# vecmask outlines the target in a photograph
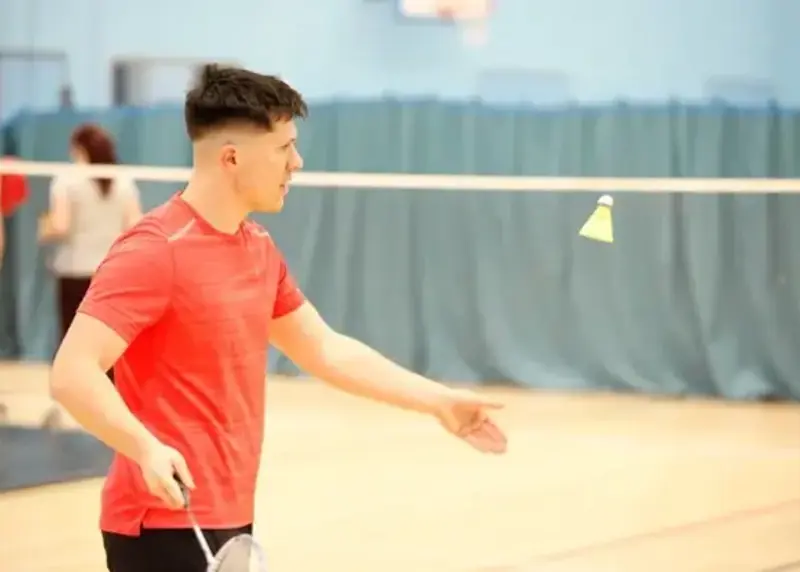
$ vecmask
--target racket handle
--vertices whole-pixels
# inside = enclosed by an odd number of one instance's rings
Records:
[[[173,476],[179,487],[183,496],[184,502],[184,507],[188,508],[190,501],[190,492],[187,486],[183,482],[176,472]]]

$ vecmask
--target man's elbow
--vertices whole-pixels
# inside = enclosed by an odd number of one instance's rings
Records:
[[[79,368],[76,364],[76,360],[67,356],[57,356],[51,368],[49,383],[49,387],[50,397],[59,404],[64,405],[73,400],[78,390],[75,383],[80,380]]]
[[[64,360],[57,358],[51,367],[49,379],[49,389],[50,397],[55,401],[60,403],[62,400],[69,387],[68,379],[69,379],[68,369],[64,363]]]

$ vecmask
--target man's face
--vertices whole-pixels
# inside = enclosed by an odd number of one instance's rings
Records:
[[[278,212],[282,210],[292,174],[302,168],[303,162],[296,146],[297,131],[293,120],[275,122],[271,132],[259,132],[246,136],[231,149],[232,155],[226,159],[229,173],[233,180],[233,185],[239,198],[243,201],[249,211],[264,212]]]

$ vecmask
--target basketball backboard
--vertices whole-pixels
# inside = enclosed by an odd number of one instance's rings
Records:
[[[493,9],[493,0],[396,0],[399,4],[399,9],[401,16],[418,21],[439,22],[458,26],[462,29],[465,42],[469,44],[476,45],[484,43],[486,38],[486,32],[485,27]]]
[[[398,0],[401,14],[405,17],[419,19],[443,19],[447,20],[484,19],[488,17],[492,8],[492,0]]]

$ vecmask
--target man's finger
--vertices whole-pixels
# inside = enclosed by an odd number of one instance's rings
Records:
[[[185,507],[188,499],[185,496],[177,481],[171,476],[162,482],[162,487],[169,499],[169,505],[175,508],[180,508]]]
[[[507,449],[507,441],[503,437],[497,438],[493,435],[482,430],[479,434],[479,438],[489,452],[496,453],[504,453]]]
[[[176,508],[186,508],[187,504],[187,498],[181,489],[174,480],[170,479],[170,483],[167,488],[167,492],[170,498],[170,505]]]
[[[169,508],[179,509],[184,507],[184,501],[183,496],[177,483],[174,479],[170,478],[169,479],[159,481],[154,494],[160,498]]]
[[[483,430],[494,439],[505,442],[507,442],[507,437],[499,427],[491,420],[487,419],[484,423],[482,430]]]
[[[486,453],[501,453],[505,451],[505,444],[501,442],[498,442],[487,435],[476,431],[475,433],[468,435],[464,440],[477,450]]]
[[[188,489],[195,489],[195,484],[184,458],[178,455],[172,462],[174,470],[182,482]]]

